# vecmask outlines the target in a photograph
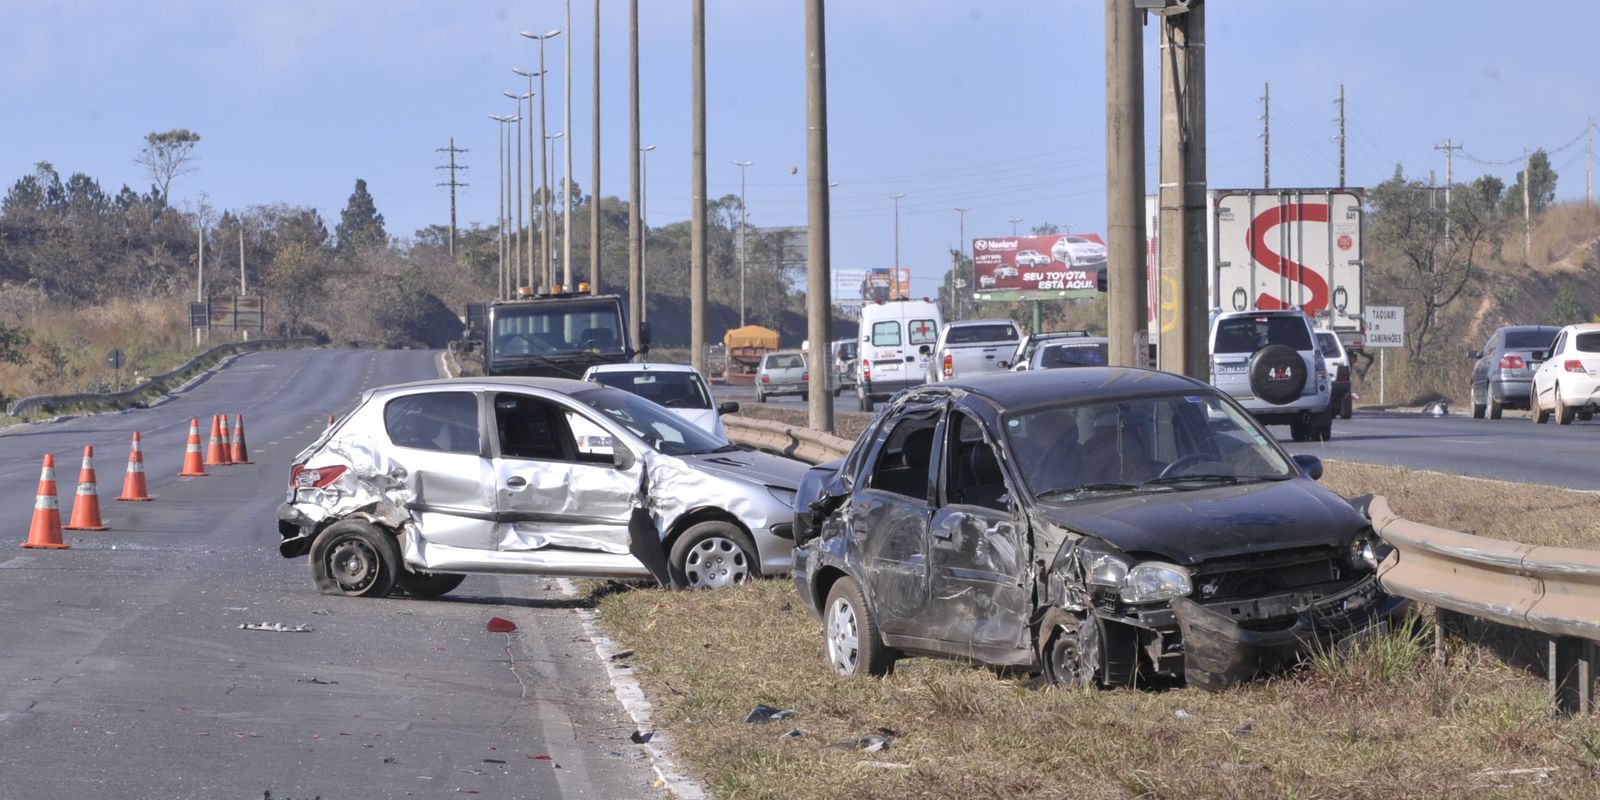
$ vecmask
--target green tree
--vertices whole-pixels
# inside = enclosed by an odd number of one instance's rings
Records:
[[[1414,358],[1433,352],[1429,336],[1435,331],[1440,310],[1456,300],[1474,277],[1477,256],[1497,243],[1500,231],[1494,211],[1483,192],[1457,189],[1446,206],[1437,188],[1399,175],[1373,188],[1367,196],[1371,207],[1371,238],[1379,266],[1390,269],[1401,291],[1411,296],[1410,330],[1407,345]]]
[[[1527,183],[1530,204],[1533,214],[1538,214],[1554,200],[1556,184],[1558,176],[1551,166],[1548,154],[1542,149],[1538,149],[1529,157],[1527,171],[1531,176]],[[1515,181],[1505,194],[1503,202],[1506,212],[1511,215],[1519,215],[1523,213],[1524,172],[1519,170]]]
[[[162,202],[166,202],[169,195],[171,183],[179,176],[191,173],[196,169],[194,163],[199,159],[194,151],[201,138],[198,133],[181,128],[162,132],[151,132],[145,138],[146,143],[134,160],[135,164],[143,167],[160,193]]]
[[[1576,291],[1569,285],[1564,285],[1556,292],[1546,314],[1546,324],[1562,326],[1590,321],[1590,315],[1581,302]]]
[[[336,250],[343,256],[349,257],[359,249],[370,246],[383,246],[387,244],[388,238],[384,228],[384,218],[376,209],[375,202],[368,190],[366,180],[357,178],[354,190],[340,216],[340,221],[335,228]]]

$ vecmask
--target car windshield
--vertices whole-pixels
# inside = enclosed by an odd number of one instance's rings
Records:
[[[1017,329],[1012,325],[1006,324],[986,324],[984,325],[965,325],[958,327],[951,327],[947,334],[946,345],[954,345],[998,341],[1016,341],[1018,337]]]
[[[573,393],[572,398],[597,410],[641,439],[648,445],[662,454],[677,456],[724,451],[734,447],[725,439],[714,435],[694,425],[663,407],[632,393],[607,387]]]
[[[1215,393],[1199,389],[1195,394],[1166,394],[1109,401],[1066,403],[1003,416],[1003,428],[1021,474],[1034,498],[1049,502],[1070,501],[1112,493],[1150,491],[1180,491],[1217,485],[1292,478],[1295,471],[1260,426]]]
[[[624,343],[620,306],[615,300],[563,300],[534,302],[524,305],[505,305],[494,308],[493,350],[495,356],[543,356],[589,352],[622,352]]]
[[[1505,334],[1505,349],[1548,349],[1552,343],[1559,330],[1555,328],[1526,328],[1524,329],[1508,329]]]
[[[710,398],[702,380],[693,372],[653,370],[621,371],[596,371],[590,379],[595,382],[632,393],[668,408],[705,409],[711,408]]]
[[[1224,319],[1218,322],[1214,347],[1214,353],[1253,353],[1271,345],[1284,345],[1300,352],[1312,349],[1309,331],[1304,318],[1296,315],[1272,315],[1268,316],[1243,316]]]
[[[1095,343],[1067,344],[1049,344],[1039,355],[1039,367],[1043,369],[1071,367],[1104,366],[1108,364],[1108,343]]]

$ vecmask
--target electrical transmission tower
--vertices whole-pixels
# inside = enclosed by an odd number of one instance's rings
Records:
[[[469,152],[469,150],[455,147],[452,136],[448,148],[436,148],[436,152],[444,152],[449,154],[449,164],[437,166],[436,169],[449,170],[449,180],[436,185],[449,187],[450,193],[450,223],[449,252],[452,262],[455,258],[457,237],[456,191],[458,187],[465,188],[469,184],[456,181],[456,174],[458,170],[466,170],[469,166],[456,164],[456,154]]]

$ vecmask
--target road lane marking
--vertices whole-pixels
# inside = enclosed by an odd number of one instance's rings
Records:
[[[36,557],[32,556],[19,556],[4,562],[0,562],[0,569],[15,568],[21,567],[34,561]]]

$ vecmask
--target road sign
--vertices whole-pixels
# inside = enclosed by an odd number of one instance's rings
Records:
[[[125,365],[125,356],[123,351],[119,349],[112,349],[107,356],[107,363],[114,369],[119,370]]]
[[[1397,348],[1405,346],[1405,308],[1400,306],[1368,306],[1365,315],[1365,346],[1377,348]]]
[[[210,314],[209,307],[209,303],[202,301],[197,302],[190,302],[188,305],[192,329],[205,329],[209,327],[209,320]]]

